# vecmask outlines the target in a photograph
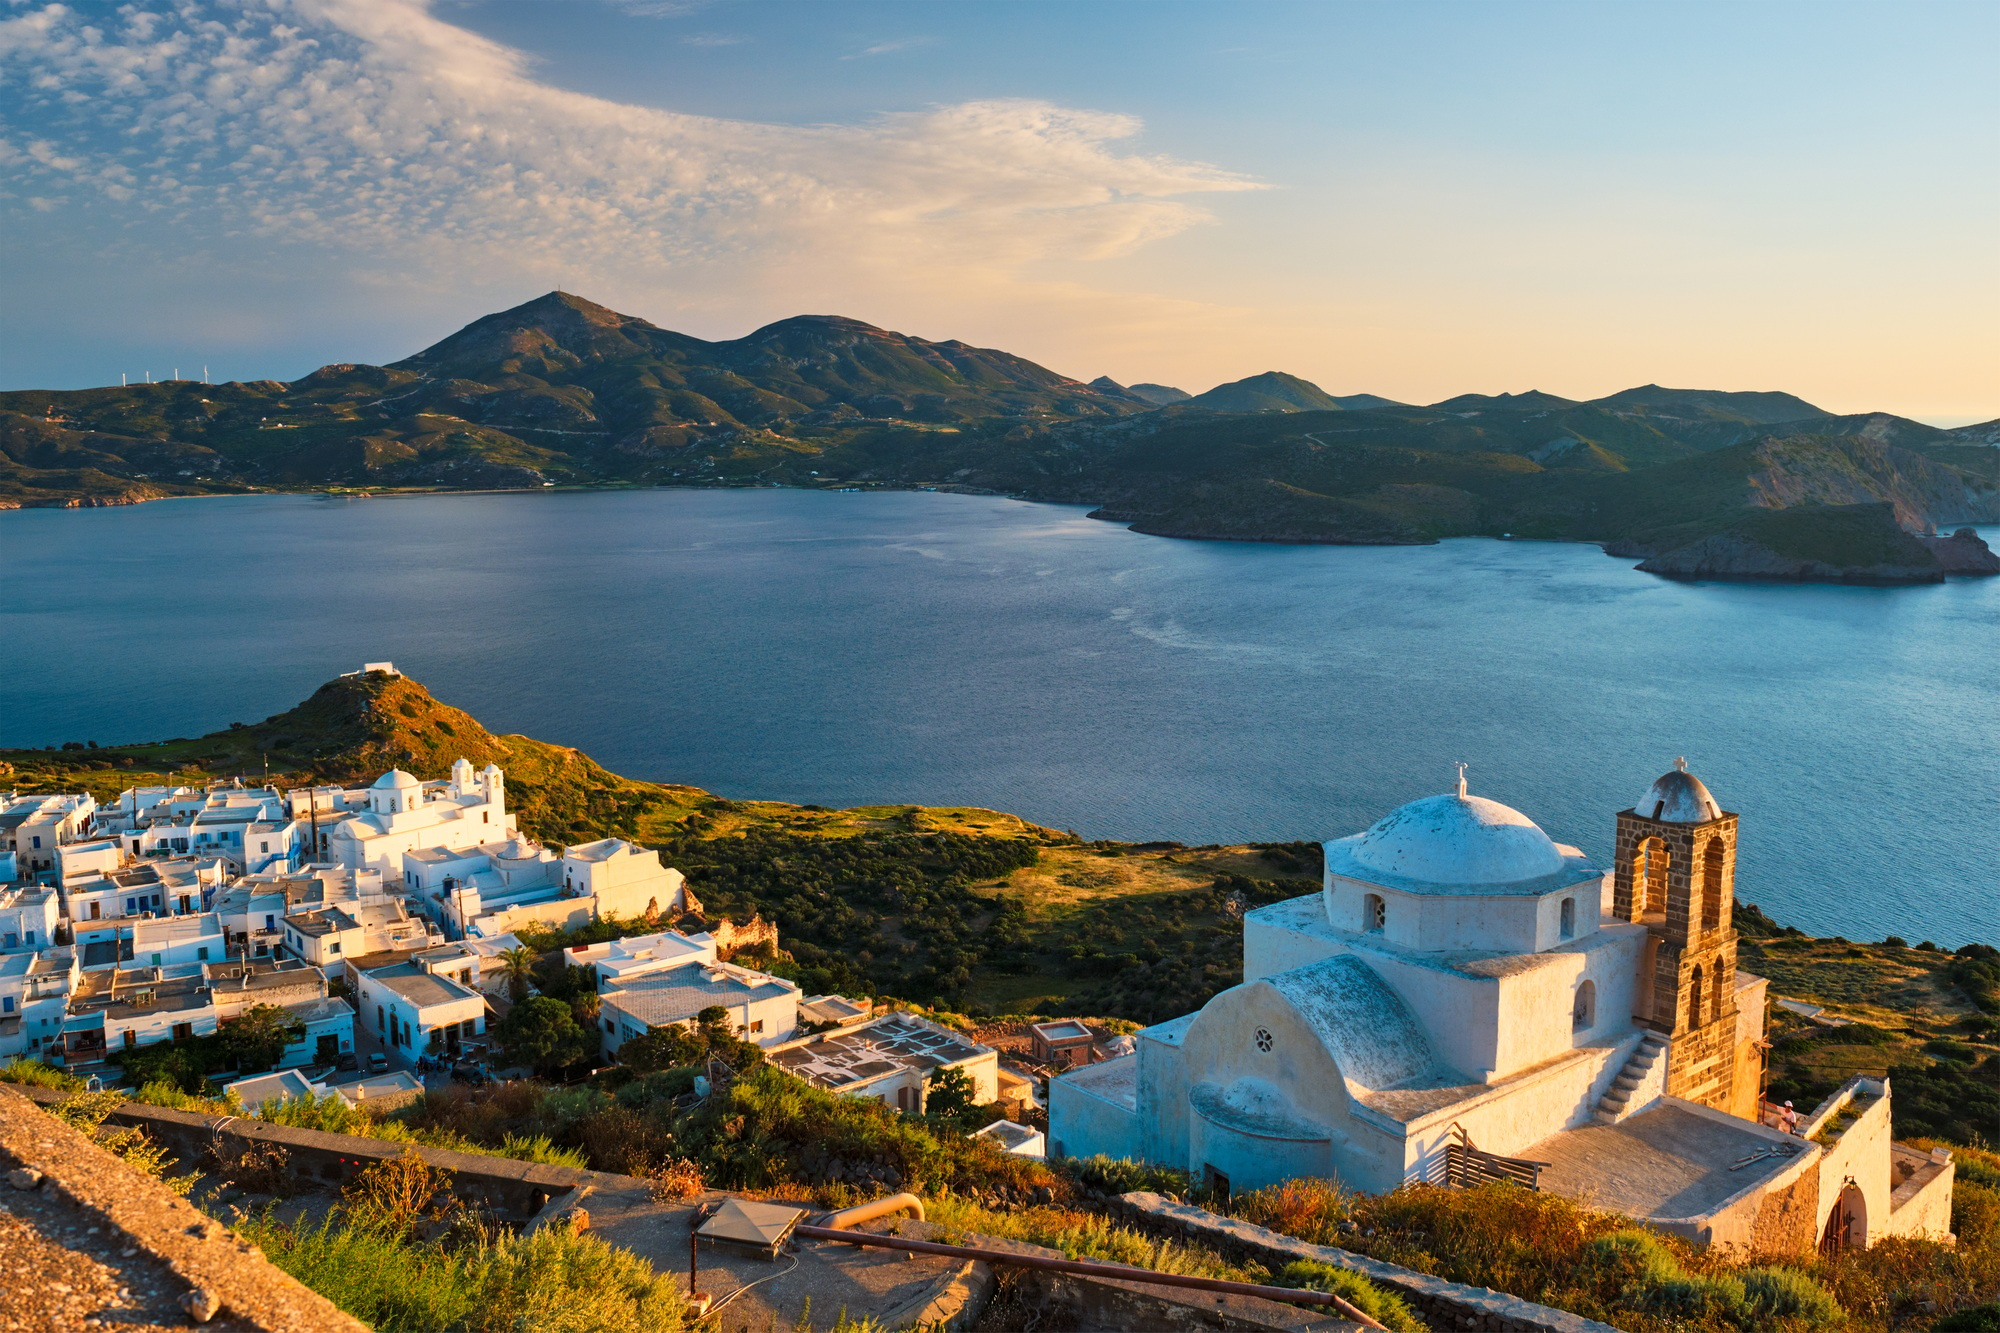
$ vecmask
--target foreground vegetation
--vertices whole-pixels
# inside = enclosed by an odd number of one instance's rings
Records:
[[[1896,1239],[1836,1256],[1726,1255],[1635,1227],[1629,1217],[1587,1208],[1560,1196],[1501,1184],[1456,1191],[1418,1184],[1381,1196],[1358,1195],[1325,1181],[1296,1181],[1239,1196],[1226,1206],[1234,1216],[1315,1244],[1334,1246],[1462,1283],[1489,1287],[1642,1333],[1680,1333],[1691,1329],[1802,1330],[1842,1327],[1855,1333],[1925,1329],[2000,1299],[2000,1154],[1962,1148],[1952,1222],[1958,1244]]]
[[[585,1232],[550,1226],[523,1237],[497,1229],[463,1210],[447,1188],[449,1179],[414,1154],[363,1170],[319,1223],[279,1221],[270,1210],[251,1217],[238,1228],[270,1261],[382,1333],[676,1333],[691,1323],[674,1277],[656,1275],[648,1263]]]

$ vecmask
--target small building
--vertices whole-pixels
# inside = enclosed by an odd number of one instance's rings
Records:
[[[82,975],[74,948],[60,946],[37,953],[0,954],[0,1059],[54,1055],[62,1050],[68,999]]]
[[[388,952],[411,952],[431,948],[443,942],[423,920],[412,917],[399,899],[354,902],[294,913],[284,919],[281,939],[287,951],[320,967],[336,966],[346,959]]]
[[[962,1070],[972,1080],[974,1102],[984,1106],[998,1100],[998,1051],[908,1012],[892,1012],[856,1026],[802,1038],[770,1048],[770,1062],[815,1086],[844,1095],[875,1098],[908,1113],[924,1111],[929,1076],[940,1067]]]
[[[226,1096],[233,1093],[242,1103],[246,1111],[256,1114],[266,1103],[315,1098],[328,1091],[324,1086],[313,1082],[294,1068],[239,1078],[223,1085],[222,1091]]]
[[[1001,1145],[1008,1154],[1039,1160],[1046,1158],[1046,1142],[1044,1133],[1028,1125],[1004,1119],[995,1122],[976,1132],[972,1137],[989,1139]]]
[[[853,1000],[835,993],[804,998],[800,1003],[799,1016],[801,1023],[823,1028],[831,1027],[836,1028],[848,1027],[864,1021],[872,1015],[874,1008],[871,1002]]]
[[[351,1106],[377,1112],[388,1112],[413,1103],[423,1096],[424,1086],[415,1076],[404,1070],[391,1070],[384,1073],[363,1075],[326,1083],[326,1089],[337,1094]]]
[[[353,1054],[355,1011],[339,998],[323,997],[283,1006],[289,1017],[303,1024],[304,1030],[298,1039],[288,1045],[277,1062],[280,1067],[300,1065],[334,1065],[342,1054]]]
[[[563,958],[568,966],[592,968],[598,991],[614,990],[648,976],[695,964],[713,965],[719,961],[714,937],[706,933],[686,935],[675,930],[599,943],[574,946],[564,951]]]
[[[195,963],[82,972],[71,994],[63,1031],[65,1059],[72,1065],[93,1063],[115,1053],[153,1044],[213,1034],[220,1024],[203,964]]]
[[[794,982],[726,963],[694,963],[646,974],[600,993],[599,1012],[604,1048],[614,1057],[622,1044],[657,1028],[690,1023],[705,1009],[720,1007],[728,1012],[731,1027],[740,1038],[770,1048],[793,1037],[797,1024],[799,989]]]
[[[1081,1022],[1070,1020],[1029,1024],[1031,1055],[1036,1062],[1061,1068],[1070,1068],[1094,1063],[1097,1058],[1095,1034]]]
[[[403,1051],[408,1059],[420,1054],[456,1054],[462,1044],[485,1031],[486,1000],[482,994],[443,975],[432,974],[410,961],[358,973],[358,997],[360,1018],[382,1041]]]
[[[0,890],[0,954],[37,951],[52,946],[59,917],[59,906],[57,892],[47,885],[13,885]]]

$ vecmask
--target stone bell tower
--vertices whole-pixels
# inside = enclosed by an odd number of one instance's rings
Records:
[[[1737,1114],[1742,1097],[1736,1087],[1738,1014],[1735,992],[1737,937],[1732,924],[1738,816],[1721,810],[1705,786],[1677,759],[1675,769],[1655,781],[1635,808],[1617,814],[1613,917],[1647,925],[1651,938],[1652,978],[1650,1011],[1637,1016],[1646,1026],[1670,1038],[1666,1093]]]

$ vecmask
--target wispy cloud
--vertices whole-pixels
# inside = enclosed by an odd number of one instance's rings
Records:
[[[682,44],[700,48],[716,48],[742,44],[749,40],[746,36],[738,34],[699,33],[684,36],[680,39]]]
[[[1182,196],[1253,187],[1244,178],[1207,165],[1119,150],[1140,126],[1128,117],[1028,101],[984,101],[880,116],[861,125],[796,127],[679,114],[577,94],[536,81],[520,53],[441,20],[417,0],[181,0],[162,10],[123,9],[113,22],[51,3],[0,21],[0,133],[17,187],[49,197],[71,187],[225,229],[388,253],[420,252],[431,262],[527,261],[560,254],[567,265],[671,266],[749,256],[1007,265],[1043,258],[1114,255],[1203,219]]]
[[[842,60],[853,60],[937,45],[941,39],[934,36],[915,36],[880,42],[841,57]]]

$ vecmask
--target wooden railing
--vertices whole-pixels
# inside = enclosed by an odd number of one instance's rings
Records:
[[[1477,1149],[1462,1126],[1454,1123],[1452,1129],[1453,1139],[1447,1141],[1442,1161],[1435,1164],[1427,1176],[1428,1182],[1452,1188],[1466,1188],[1482,1184],[1504,1181],[1535,1190],[1539,1190],[1539,1174],[1549,1163],[1503,1156]]]

